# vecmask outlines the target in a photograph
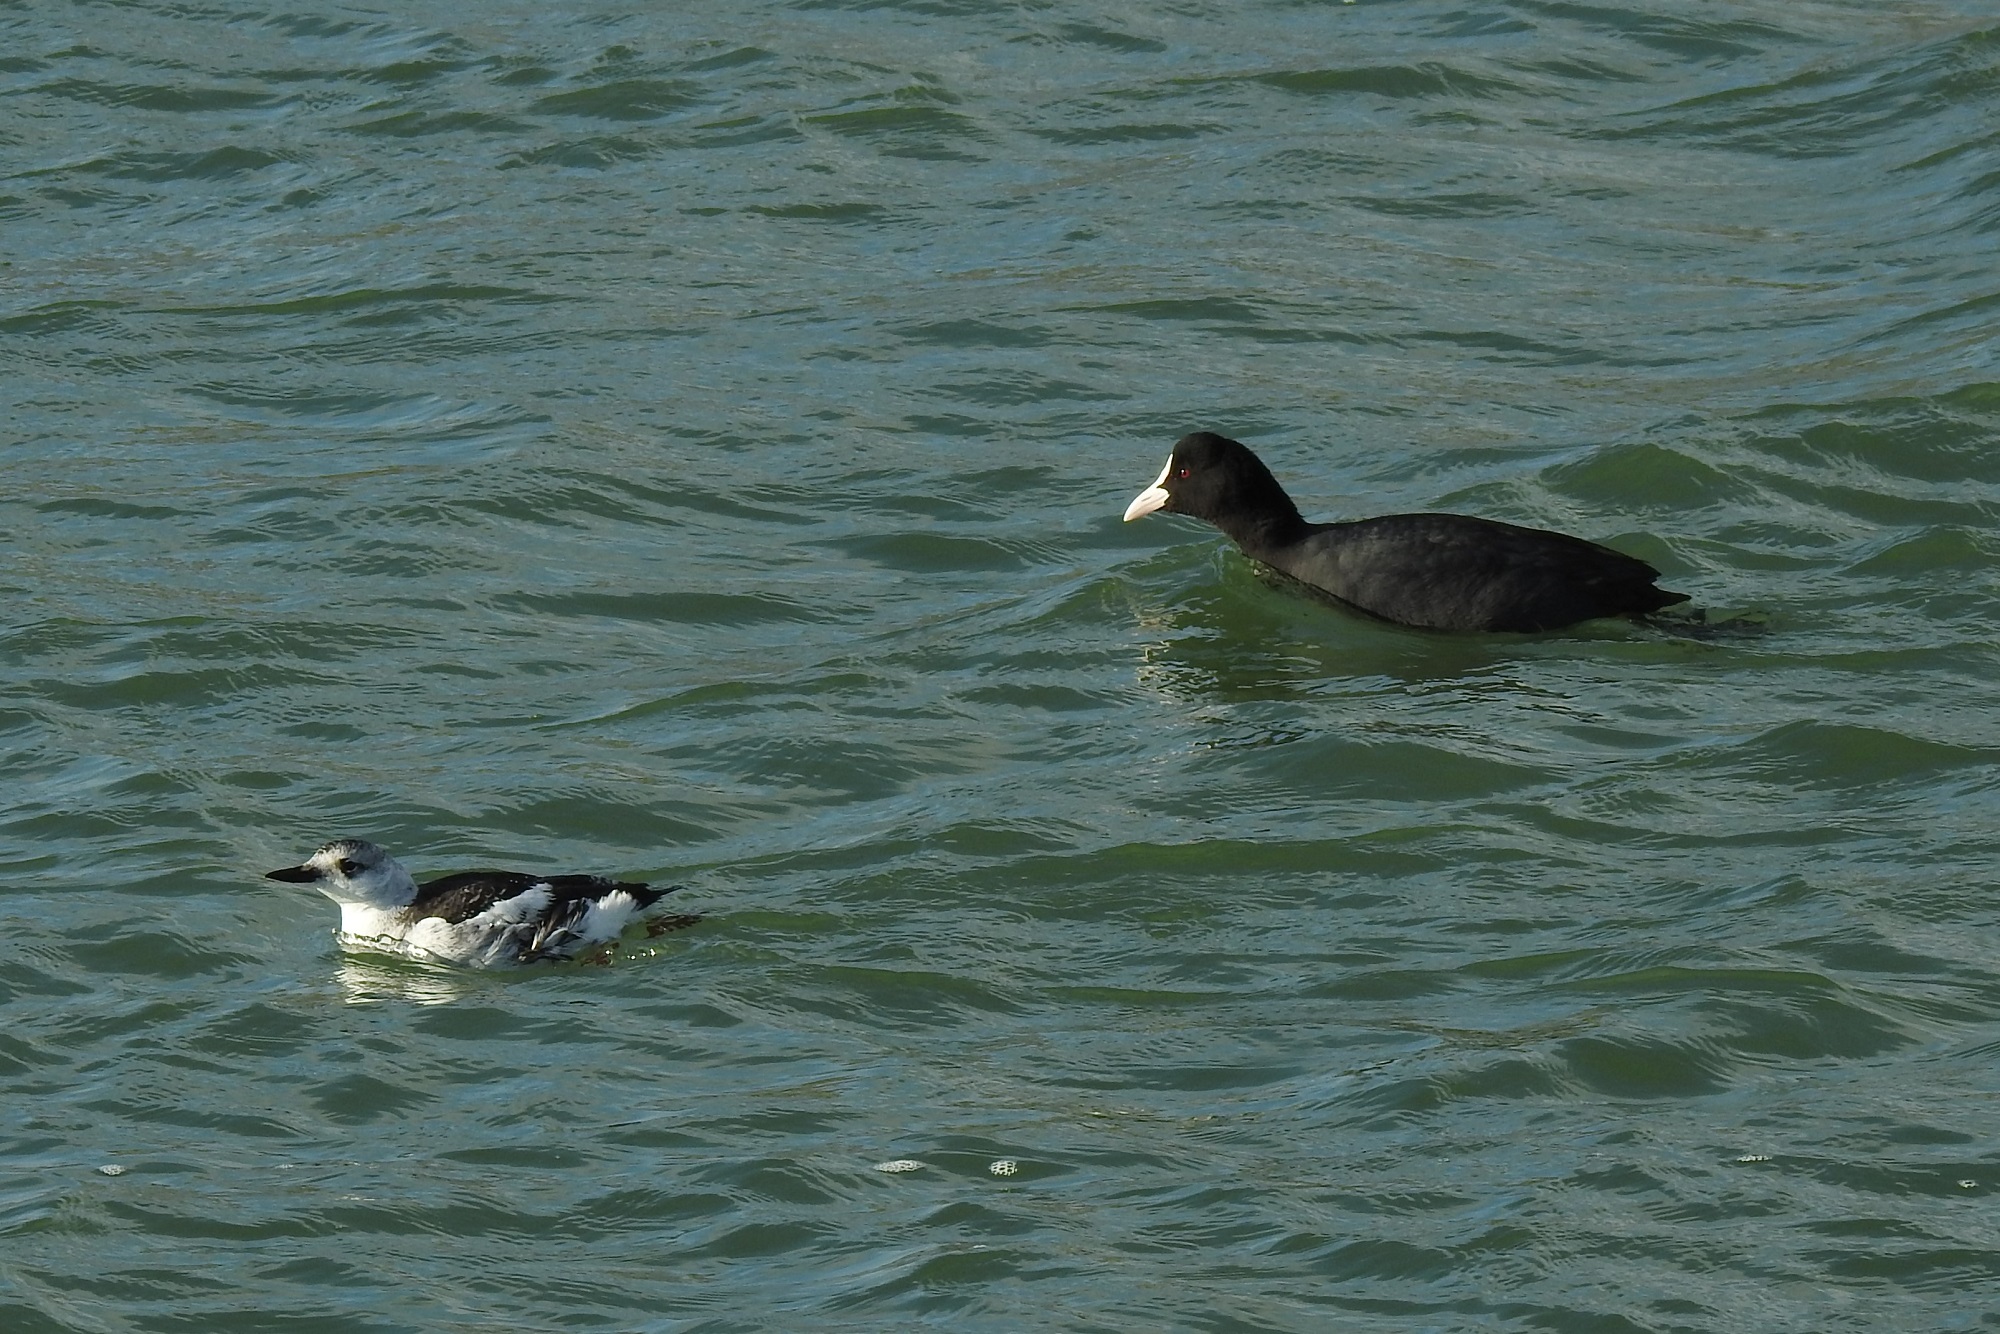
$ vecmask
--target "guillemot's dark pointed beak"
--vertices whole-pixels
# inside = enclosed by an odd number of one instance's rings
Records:
[[[265,878],[277,881],[293,883],[313,883],[321,877],[318,869],[309,865],[302,865],[294,867],[283,868],[266,873]]]
[[[1154,512],[1165,506],[1171,498],[1164,485],[1172,468],[1173,461],[1171,455],[1160,475],[1150,487],[1143,491],[1132,501],[1124,512],[1123,519],[1128,522]]]

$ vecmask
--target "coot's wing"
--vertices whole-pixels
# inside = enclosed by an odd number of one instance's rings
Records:
[[[1347,523],[1316,525],[1270,562],[1285,573],[1371,614],[1402,624],[1443,630],[1531,632],[1552,629],[1599,617],[1644,614],[1687,598],[1653,586],[1658,572],[1644,561],[1572,536],[1461,515],[1405,514]]]

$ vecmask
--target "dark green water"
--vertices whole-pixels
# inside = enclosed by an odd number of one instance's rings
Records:
[[[868,3],[243,7],[29,2],[0,7],[0,391],[7,406],[0,637],[0,1326],[13,1334],[559,1330],[1945,1330],[2000,1325],[2000,583],[1999,23],[1970,0],[1899,3]],[[1118,518],[1181,432],[1208,426],[1251,441],[1316,518],[1441,507],[1574,531],[1643,555],[1736,633],[1702,639],[1614,623],[1546,637],[1443,638],[1343,617],[1269,587],[1208,527]],[[476,975],[340,952],[330,903],[258,876],[346,833],[384,842],[421,874],[492,864],[674,880],[707,921],[596,968]]]

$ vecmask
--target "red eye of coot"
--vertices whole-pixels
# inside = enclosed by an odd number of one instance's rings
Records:
[[[1191,475],[1191,468],[1184,466],[1178,470],[1177,477],[1180,479],[1188,479]]]

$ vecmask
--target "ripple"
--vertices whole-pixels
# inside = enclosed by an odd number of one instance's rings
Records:
[[[221,86],[193,87],[178,85],[118,84],[69,77],[42,84],[34,91],[52,97],[115,107],[130,107],[147,111],[178,113],[218,112],[277,108],[289,99],[263,91]]]
[[[1193,1310],[1218,1328],[1885,1328],[1949,1323],[1988,1274],[1995,848],[1994,439],[1990,20],[1960,5],[1672,11],[1545,3],[1002,11],[967,0],[752,1],[731,10],[290,15],[198,5],[124,11],[82,40],[56,9],[13,10],[0,75],[16,135],[0,351],[10,373],[9,619],[0,629],[1,855],[12,947],[0,969],[0,1216],[9,1262],[0,1326],[208,1329],[243,1320],[352,1328],[897,1326],[1012,1329],[1030,1306],[1086,1327],[1151,1327]],[[1613,624],[1499,641],[1418,634],[1303,602],[1187,520],[1117,521],[1174,436],[1199,426],[1265,442],[1314,516],[1452,508],[1600,536],[1660,564],[1720,622],[1756,613],[1761,634]],[[341,950],[330,905],[258,877],[339,830],[377,836],[428,869],[490,864],[610,871],[685,884],[707,920],[599,967],[482,975]]]
[[[682,81],[651,79],[615,79],[568,91],[544,95],[533,104],[533,109],[544,114],[577,116],[616,121],[650,121],[670,115],[698,104],[703,100],[699,86]]]

